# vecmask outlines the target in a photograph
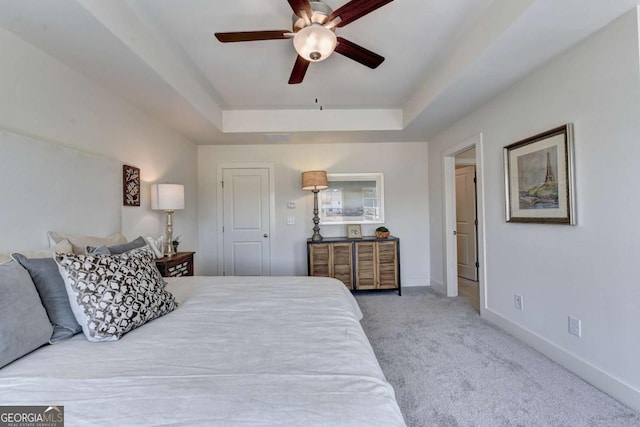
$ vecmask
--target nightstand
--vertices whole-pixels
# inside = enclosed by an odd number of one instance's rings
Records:
[[[158,269],[163,277],[170,277],[193,276],[194,272],[194,265],[193,256],[196,252],[179,252],[174,255],[161,258],[154,260]]]

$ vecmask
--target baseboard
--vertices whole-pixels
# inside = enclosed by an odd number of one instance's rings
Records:
[[[417,287],[426,287],[430,286],[429,283],[429,279],[424,277],[403,277],[402,280],[402,288]]]
[[[430,287],[431,286],[433,290],[442,295],[445,296],[447,295],[447,289],[445,284],[433,279],[432,278]]]
[[[587,361],[567,351],[539,335],[509,320],[488,308],[483,311],[483,318],[499,327],[532,347],[538,351],[599,389],[638,412],[640,412],[640,391],[617,378],[594,366]]]

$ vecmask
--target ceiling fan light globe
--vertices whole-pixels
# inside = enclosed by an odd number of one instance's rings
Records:
[[[301,29],[295,35],[293,39],[294,48],[300,56],[308,61],[317,62],[324,60],[332,54],[337,44],[337,39],[335,33],[330,29],[328,29],[323,26],[314,24]]]

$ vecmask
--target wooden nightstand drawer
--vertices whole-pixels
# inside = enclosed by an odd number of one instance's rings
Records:
[[[194,265],[193,256],[196,252],[179,252],[172,256],[161,258],[156,260],[156,265],[163,277],[170,277],[193,276],[194,272]]]

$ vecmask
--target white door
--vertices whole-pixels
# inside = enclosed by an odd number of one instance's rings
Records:
[[[478,281],[477,267],[476,209],[475,178],[475,166],[456,167],[456,218],[458,273],[459,276],[475,281]]]
[[[271,274],[270,267],[270,221],[269,168],[233,168],[223,170],[223,275],[230,276],[267,276]]]

